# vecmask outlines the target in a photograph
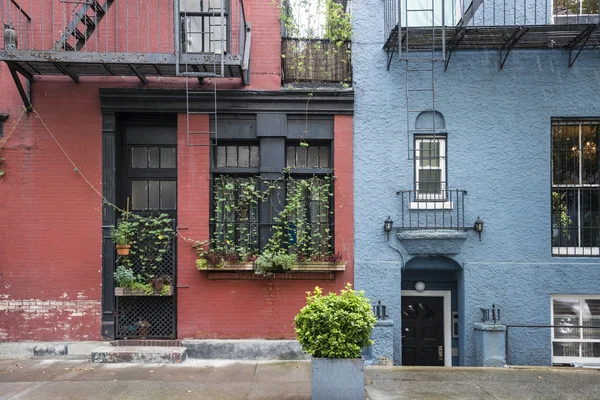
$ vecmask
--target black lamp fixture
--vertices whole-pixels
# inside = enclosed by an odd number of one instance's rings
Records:
[[[483,230],[484,223],[483,219],[482,221],[478,215],[478,217],[476,221],[475,220],[474,227],[475,231],[479,234],[479,241],[481,241],[481,234]]]
[[[390,216],[388,216],[388,217],[384,222],[384,230],[386,233],[386,240],[389,241],[389,236],[393,226],[393,222],[390,218]]]

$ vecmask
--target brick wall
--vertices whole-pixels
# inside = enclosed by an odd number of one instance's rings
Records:
[[[101,264],[101,199],[73,167],[37,117],[32,113],[24,115],[2,151],[6,173],[0,184],[0,341],[35,340],[100,340]],[[291,280],[287,279],[213,280],[195,269],[195,253],[182,238],[179,243],[178,320],[179,338],[234,337],[294,338],[292,319],[304,303],[305,292],[318,285],[332,291],[353,280],[352,253],[352,191],[351,158],[336,156],[336,247],[349,261],[346,273],[336,273],[336,280]],[[110,78],[81,77],[79,85],[64,77],[36,77],[32,87],[33,105],[50,130],[92,185],[101,193],[102,136],[99,87],[122,87],[185,88],[185,81],[179,78],[151,78],[145,87],[135,78],[114,77]],[[178,220],[182,235],[197,240],[208,239],[209,185],[208,147],[186,145],[185,115],[179,115]],[[245,88],[239,80],[219,79],[219,88],[275,90],[280,88],[280,38],[279,13],[270,0],[254,0],[246,3],[248,19],[252,24],[251,85]],[[23,105],[6,65],[0,63],[0,112],[11,115],[4,125],[5,139],[21,113]],[[350,117],[336,118],[336,153],[351,151],[352,126]],[[207,128],[208,117],[196,114],[192,120],[193,125]],[[207,78],[201,87],[211,90],[213,81]],[[195,90],[200,84],[192,79],[189,86]],[[348,167],[348,173],[337,173]]]
[[[178,338],[295,338],[293,318],[304,305],[306,292],[318,285],[326,291],[337,291],[348,282],[353,282],[352,251],[353,236],[352,231],[352,159],[346,156],[352,152],[352,117],[335,117],[335,139],[345,142],[338,146],[336,141],[335,151],[344,151],[346,155],[337,157],[335,165],[336,249],[344,254],[344,259],[349,261],[346,272],[337,272],[334,280],[323,280],[318,274],[310,274],[311,279],[296,280],[287,275],[271,279],[253,276],[241,280],[237,274],[228,274],[233,279],[209,280],[207,271],[197,271],[195,267],[196,254],[189,243],[180,237],[178,247]],[[179,117],[178,178],[178,222],[182,235],[199,240],[207,240],[209,236],[209,203],[210,199],[208,146],[186,146],[186,115],[182,113]],[[208,131],[208,115],[194,115],[190,122],[192,131]],[[199,136],[193,139],[195,144],[208,144],[208,136]]]

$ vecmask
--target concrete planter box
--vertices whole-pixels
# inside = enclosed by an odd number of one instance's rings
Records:
[[[173,286],[171,285],[168,292],[164,294],[160,292],[156,291],[152,294],[146,294],[143,290],[139,289],[135,289],[119,287],[115,287],[115,296],[173,296]]]
[[[312,358],[312,400],[362,400],[365,398],[364,389],[364,362],[362,358],[358,359],[344,359]]]

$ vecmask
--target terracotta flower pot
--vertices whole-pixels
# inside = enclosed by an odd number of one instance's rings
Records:
[[[128,256],[130,253],[131,244],[122,245],[117,244],[116,246],[117,252],[118,255],[123,256]]]

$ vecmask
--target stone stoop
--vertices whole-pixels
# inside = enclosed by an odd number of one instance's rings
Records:
[[[183,347],[151,346],[104,346],[96,348],[92,351],[91,360],[94,363],[182,363],[187,357],[187,348]]]

